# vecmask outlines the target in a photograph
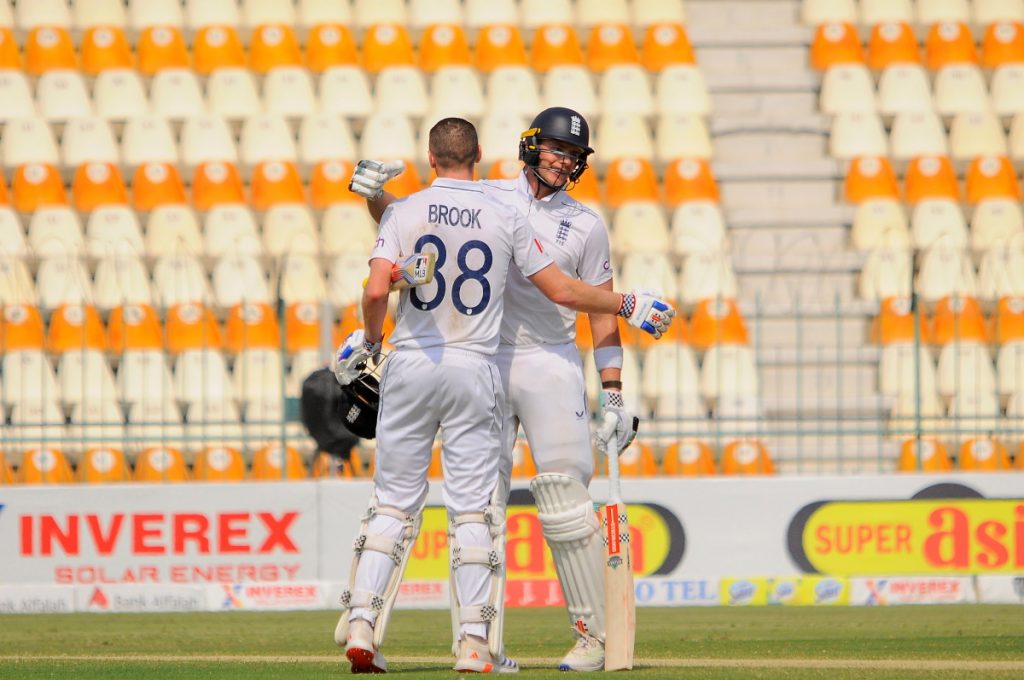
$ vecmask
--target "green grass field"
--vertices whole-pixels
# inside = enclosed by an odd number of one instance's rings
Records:
[[[835,679],[1024,678],[1024,609],[1018,606],[905,606],[885,608],[684,608],[639,610],[634,676],[649,678]],[[235,612],[200,614],[101,614],[0,616],[0,678],[315,678],[349,674],[341,649],[333,645],[334,612],[261,613]],[[457,678],[451,667],[449,614],[445,611],[397,611],[384,650],[394,674],[410,678]],[[523,667],[520,678],[555,677],[557,660],[571,643],[563,610],[511,610],[506,621],[507,648]]]

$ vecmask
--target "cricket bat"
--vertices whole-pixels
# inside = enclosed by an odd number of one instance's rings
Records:
[[[391,274],[391,287],[392,291],[428,284],[432,281],[435,269],[436,259],[436,253],[415,253],[393,266]],[[362,284],[365,289],[368,279],[364,279]]]
[[[605,577],[605,671],[632,669],[634,653],[635,625],[635,595],[632,568],[627,509],[621,498],[619,466],[619,452],[613,436],[605,452],[608,462],[609,484],[609,499],[603,510],[602,517],[606,548]],[[604,426],[614,428],[615,415],[607,414]]]

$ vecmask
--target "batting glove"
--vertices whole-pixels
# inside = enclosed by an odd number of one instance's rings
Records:
[[[668,329],[676,312],[674,308],[665,301],[646,291],[635,290],[630,293],[624,295],[618,314],[627,319],[629,324],[648,333],[659,339]]]
[[[614,441],[619,455],[634,441],[638,429],[639,419],[627,410],[621,391],[617,390],[605,389],[601,393],[602,415],[602,421],[606,424],[597,432],[596,437],[601,448],[606,451]],[[608,417],[609,413],[614,416],[614,421]]]
[[[343,386],[350,384],[358,378],[365,367],[369,359],[379,354],[381,350],[381,342],[370,343],[365,340],[365,333],[362,328],[351,333],[339,347],[332,360],[332,371],[339,383]]]
[[[349,190],[371,201],[379,199],[383,193],[383,187],[386,182],[401,174],[405,168],[404,162],[400,160],[387,163],[371,160],[360,160],[357,164],[350,179]]]

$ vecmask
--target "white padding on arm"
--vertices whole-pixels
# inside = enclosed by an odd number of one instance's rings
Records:
[[[606,368],[616,368],[621,369],[623,366],[623,350],[621,346],[611,346],[595,348],[594,352],[594,356],[596,368],[600,371]]]

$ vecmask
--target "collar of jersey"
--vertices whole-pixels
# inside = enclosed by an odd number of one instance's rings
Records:
[[[539,199],[535,197],[529,183],[526,174],[527,170],[525,167],[520,174],[518,180],[517,189],[532,200],[547,203],[552,202],[555,197],[561,195],[561,191],[553,193],[543,198]]]
[[[473,191],[483,193],[477,181],[467,180],[463,180],[448,178],[436,178],[431,185],[433,187],[448,188]]]

